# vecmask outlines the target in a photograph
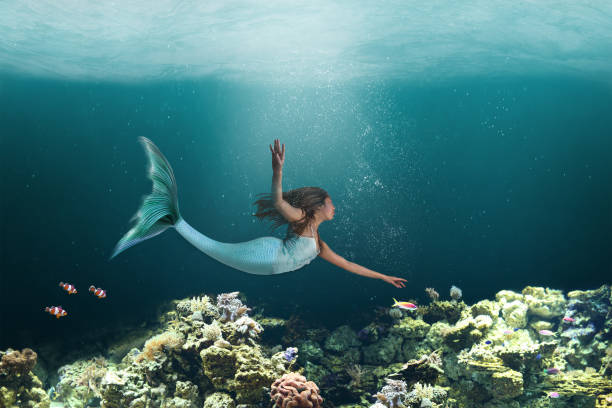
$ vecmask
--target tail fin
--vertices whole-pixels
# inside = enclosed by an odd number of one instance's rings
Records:
[[[398,304],[399,303],[395,298],[391,298],[394,300],[394,304],[391,306],[394,306]]]
[[[178,203],[176,182],[173,171],[169,163],[154,143],[144,137],[140,137],[139,140],[145,150],[150,165],[148,176],[153,181],[153,191],[148,195],[143,197],[143,201],[137,212],[130,221],[136,221],[135,225],[122,237],[115,247],[111,259],[130,247],[159,234],[176,223],[180,218]]]

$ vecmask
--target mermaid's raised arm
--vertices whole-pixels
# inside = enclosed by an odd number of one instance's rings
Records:
[[[286,219],[290,222],[298,221],[304,217],[304,210],[292,206],[287,201],[283,199],[282,188],[282,171],[285,155],[285,146],[283,143],[282,148],[278,139],[274,140],[274,148],[270,145],[270,150],[272,154],[272,165],[273,169],[272,186],[272,197],[276,210]]]

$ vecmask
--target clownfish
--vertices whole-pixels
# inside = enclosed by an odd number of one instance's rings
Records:
[[[60,282],[59,285],[61,287],[70,294],[76,294],[77,292],[76,287],[75,289],[74,285],[62,282]]]
[[[89,288],[89,292],[91,292],[96,296],[99,298],[105,298],[106,296],[106,291],[100,288],[95,288],[92,284]]]
[[[416,310],[418,306],[412,303],[403,301],[401,302],[397,301],[394,297],[393,299],[395,303],[390,307],[397,307],[401,309],[410,310]]]
[[[50,307],[45,307],[44,311],[49,313],[52,315],[56,316],[57,320],[61,317],[66,316],[67,314],[66,310],[63,309],[62,306],[52,306]]]

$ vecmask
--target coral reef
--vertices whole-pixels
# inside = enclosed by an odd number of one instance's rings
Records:
[[[316,407],[324,406],[343,408],[414,408],[418,407],[479,408],[605,407],[612,395],[612,293],[608,284],[597,289],[565,293],[550,288],[526,287],[520,292],[501,290],[493,298],[466,305],[455,287],[452,301],[442,301],[430,290],[431,302],[409,313],[396,308],[379,307],[360,328],[345,324],[330,331],[293,316],[287,320],[249,315],[249,309],[235,292],[216,295],[216,305],[205,295],[173,302],[175,308],[159,316],[160,327],[146,332],[157,334],[144,341],[126,337],[125,344],[113,343],[113,350],[127,350],[129,345],[138,344],[120,359],[88,358],[63,366],[55,390],[56,398],[70,408],[97,406],[104,408],[207,408]],[[25,351],[3,353],[0,367],[0,401],[9,407],[19,406],[46,407],[43,393],[35,406],[36,378],[31,372],[36,354]],[[19,405],[23,401],[31,401],[30,405]]]
[[[395,373],[390,375],[389,378],[398,379],[402,379],[409,385],[419,382],[430,384],[436,383],[437,380],[440,375],[444,374],[443,363],[440,355],[440,351],[435,351],[428,355],[423,355],[419,360],[411,360],[406,363]]]
[[[81,360],[74,363],[62,366],[58,371],[59,375],[59,381],[55,388],[55,399],[60,400],[67,406],[74,408],[86,407],[92,399],[101,397],[100,389],[102,381],[106,375],[109,364],[103,357],[95,357],[90,360]]]
[[[191,408],[210,407],[228,407],[260,403],[267,398],[267,390],[275,380],[290,370],[297,358],[287,359],[282,351],[266,357],[263,348],[255,341],[262,330],[260,325],[246,314],[248,308],[238,299],[236,293],[220,294],[218,306],[211,304],[206,296],[175,302],[176,308],[159,317],[164,326],[162,332],[148,339],[141,350],[133,349],[117,364],[100,358],[78,361],[60,369],[60,380],[56,387],[58,400],[72,408],[98,406],[106,408],[171,407]]]
[[[445,321],[451,324],[456,323],[460,317],[461,313],[465,306],[464,302],[436,301],[427,306],[421,307],[418,312],[422,317],[425,322],[431,324],[440,321]]]

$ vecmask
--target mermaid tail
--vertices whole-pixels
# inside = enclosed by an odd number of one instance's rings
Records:
[[[216,241],[197,231],[181,218],[174,226],[177,232],[195,247],[218,261],[233,268],[252,274],[265,275],[287,272],[294,269],[283,269],[284,263],[278,261],[285,250],[282,239],[271,237],[262,237],[250,241],[238,243],[225,243]]]
[[[153,191],[143,198],[143,202],[137,212],[130,221],[137,221],[134,225],[120,240],[115,247],[110,259],[127,249],[143,241],[156,236],[175,224],[180,218],[178,203],[176,182],[173,171],[169,163],[154,143],[145,137],[140,137],[139,140],[145,150],[150,165],[148,175],[153,183]]]

